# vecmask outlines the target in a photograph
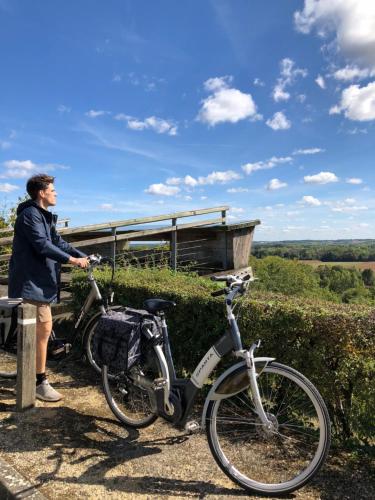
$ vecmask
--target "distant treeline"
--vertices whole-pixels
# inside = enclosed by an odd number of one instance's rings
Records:
[[[341,240],[336,242],[326,241],[282,242],[254,242],[252,252],[257,258],[263,258],[269,256],[277,256],[288,259],[309,260],[320,260],[324,262],[358,262],[375,261],[375,240],[357,240],[355,241]]]

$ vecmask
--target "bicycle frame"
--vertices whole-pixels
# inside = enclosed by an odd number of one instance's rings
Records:
[[[202,417],[202,426],[204,427],[205,416],[209,400],[226,398],[242,390],[249,385],[253,396],[256,411],[263,424],[268,428],[270,423],[263,408],[256,379],[257,375],[273,358],[264,357],[260,358],[254,358],[254,353],[260,342],[253,344],[248,351],[243,349],[239,328],[232,309],[232,302],[238,290],[234,289],[227,294],[226,299],[227,318],[231,329],[223,335],[206,353],[200,361],[189,380],[176,378],[174,365],[170,345],[167,325],[164,314],[161,313],[163,338],[163,346],[159,344],[153,345],[161,367],[163,384],[159,387],[155,387],[156,391],[163,391],[162,397],[157,398],[157,405],[159,414],[180,427],[185,425],[196,398],[197,394],[223,357],[233,351],[235,356],[244,360],[227,370],[216,380],[206,400]],[[176,407],[179,403],[177,397],[171,398],[171,394],[177,393],[180,397],[181,408],[176,412]],[[221,384],[230,375],[232,375],[231,383]]]
[[[91,290],[87,296],[78,316],[78,318],[74,326],[74,329],[77,330],[82,320],[88,313],[91,307],[95,300],[100,301],[99,309],[102,314],[106,314],[106,309],[103,303],[103,299],[100,291],[95,279],[93,275],[93,271],[91,268],[88,272],[88,276],[87,278],[90,284]]]

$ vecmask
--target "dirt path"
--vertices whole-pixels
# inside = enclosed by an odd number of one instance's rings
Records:
[[[108,408],[97,380],[90,370],[78,363],[69,362],[64,368],[55,368],[49,378],[65,397],[63,401],[52,405],[38,402],[34,411],[21,415],[14,413],[14,382],[0,380],[0,457],[13,466],[39,488],[46,497],[52,499],[111,499],[196,498],[219,499],[252,498],[234,485],[218,468],[211,455],[204,434],[187,436],[160,421],[148,428],[140,431],[130,431],[119,425]],[[369,469],[364,462],[359,463],[342,453],[331,457],[327,465],[313,484],[287,497],[301,500],[320,499],[361,499],[375,498],[375,487],[371,486]],[[0,364],[1,368],[15,364],[12,359],[0,354]]]

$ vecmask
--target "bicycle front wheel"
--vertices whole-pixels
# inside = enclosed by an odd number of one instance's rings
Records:
[[[270,496],[289,493],[301,487],[312,479],[324,462],[330,446],[330,423],[327,409],[317,389],[301,374],[293,369],[272,361],[261,373],[257,379],[263,407],[272,425],[272,429],[266,429],[256,412],[250,387],[227,398],[210,402],[207,410],[206,421],[206,429],[209,445],[215,459],[222,470],[234,481],[248,491]]]
[[[159,361],[154,351],[151,347],[141,356],[141,361],[134,366],[127,372],[122,372],[115,375],[109,374],[107,365],[103,365],[102,370],[102,380],[104,393],[108,404],[116,418],[127,426],[135,428],[142,428],[151,425],[157,418],[157,413],[153,387],[153,381],[161,376],[161,371]]]

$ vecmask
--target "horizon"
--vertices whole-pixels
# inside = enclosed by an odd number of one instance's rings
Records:
[[[374,158],[375,82],[375,2],[368,0],[338,0],[334,3],[305,0],[255,2],[220,0],[192,0],[183,4],[168,0],[158,2],[109,0],[104,4],[68,1],[58,5],[39,0],[29,3],[18,0],[0,0],[0,52],[2,61],[0,131],[0,194],[2,207],[14,205],[23,192],[27,178],[41,170],[55,176],[58,201],[56,208],[60,218],[69,218],[74,226],[225,205],[231,206],[227,222],[261,219],[254,233],[254,241],[341,240],[373,239],[375,204],[372,194],[375,184]]]

